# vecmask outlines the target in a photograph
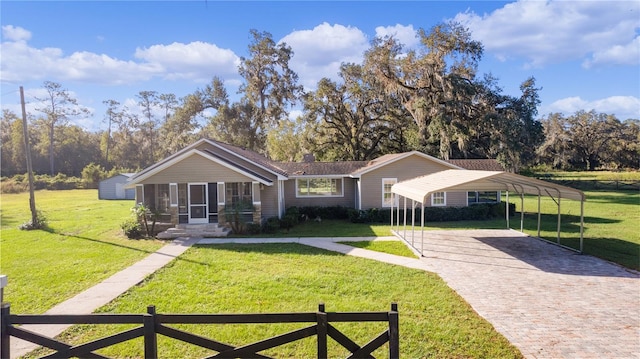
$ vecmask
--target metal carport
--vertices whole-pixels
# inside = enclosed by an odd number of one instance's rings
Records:
[[[584,214],[584,205],[585,197],[583,192],[572,188],[512,173],[497,171],[463,170],[451,169],[420,177],[394,184],[391,189],[394,196],[404,197],[404,234],[400,236],[400,203],[396,209],[396,222],[398,229],[395,233],[406,241],[407,211],[407,199],[411,199],[412,219],[412,230],[415,230],[415,212],[416,204],[421,205],[421,226],[422,236],[424,236],[424,204],[432,193],[439,192],[488,191],[506,191],[506,214],[507,228],[509,228],[509,191],[520,195],[521,201],[521,221],[520,231],[523,232],[524,214],[524,194],[538,195],[538,210],[537,225],[538,237],[540,237],[540,198],[544,195],[551,197],[557,205],[558,210],[557,233],[557,245],[576,251],[576,249],[560,245],[561,207],[561,198],[580,201],[580,241],[578,252],[582,253],[583,249]],[[393,207],[391,207],[391,224],[392,230],[394,224]],[[424,248],[420,248],[421,253]]]

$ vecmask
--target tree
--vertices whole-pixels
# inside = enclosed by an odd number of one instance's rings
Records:
[[[249,46],[249,58],[242,57],[239,67],[239,72],[245,81],[240,87],[239,92],[244,94],[241,107],[246,109],[250,106],[256,109],[252,125],[256,128],[250,132],[257,134],[255,138],[249,140],[252,144],[251,149],[261,152],[265,150],[264,139],[269,128],[277,125],[279,121],[288,118],[288,108],[297,101],[302,91],[302,87],[297,84],[298,78],[297,74],[289,68],[289,62],[294,52],[284,43],[276,44],[269,32],[261,32],[253,29],[249,32],[253,40]]]
[[[1,172],[3,176],[9,176],[14,174],[26,172],[26,160],[24,146],[24,140],[22,120],[16,114],[9,110],[3,109],[0,121],[0,138]]]
[[[602,113],[598,113],[592,110],[588,112],[584,111],[579,111],[568,117],[557,113],[551,114],[541,120],[546,137],[544,142],[538,151],[539,161],[543,163],[551,163],[554,168],[566,169],[595,170],[599,168],[639,168],[640,148],[639,142],[640,136],[640,127],[637,120],[629,120],[622,123],[613,115]]]
[[[105,118],[108,124],[107,128],[105,144],[105,154],[104,161],[107,168],[110,168],[109,163],[109,153],[111,141],[112,124],[119,124],[122,120],[122,113],[118,111],[118,106],[121,104],[117,101],[113,100],[104,100],[103,104],[107,106]]]
[[[280,121],[279,125],[268,133],[266,141],[267,151],[271,159],[276,161],[297,162],[302,161],[304,153],[310,153],[310,147],[307,141],[307,134],[310,127],[306,126],[306,122],[300,117],[294,121],[286,120]]]
[[[494,157],[506,168],[517,173],[523,167],[532,165],[536,159],[535,149],[539,147],[544,141],[544,135],[542,124],[536,119],[537,113],[537,107],[540,103],[538,93],[540,89],[535,87],[535,78],[530,77],[521,84],[520,89],[522,93],[520,97],[509,96],[501,94],[501,88],[488,88],[483,94],[485,99],[490,99],[484,109],[485,118],[489,123],[489,127],[483,129],[487,132],[480,135],[489,138],[488,146],[485,150],[489,157]]]
[[[450,137],[455,136],[464,141],[463,133],[459,133],[458,128],[465,128],[454,122],[463,122],[473,117],[473,97],[474,93],[473,82],[478,64],[483,52],[482,44],[471,39],[470,31],[456,23],[450,22],[434,26],[429,33],[422,29],[418,30],[422,47],[418,50],[405,50],[403,45],[391,37],[375,39],[372,47],[365,55],[365,67],[367,71],[374,73],[384,86],[385,92],[396,96],[411,116],[418,128],[421,140],[421,145],[426,146],[429,138],[438,138],[440,142],[439,153],[446,160],[450,154]]]
[[[45,81],[43,85],[47,93],[46,97],[35,98],[43,104],[35,109],[45,114],[45,122],[48,128],[49,156],[50,174],[54,176],[54,152],[55,132],[56,126],[64,125],[68,119],[82,115],[89,115],[89,110],[83,107],[79,106],[76,99],[72,97],[68,90],[62,88],[60,84],[55,82]]]
[[[317,90],[305,96],[305,107],[307,122],[315,129],[311,141],[320,157],[325,160],[351,160],[358,161],[371,159],[381,154],[382,145],[392,137],[393,129],[400,127],[395,125],[388,97],[380,91],[373,77],[367,76],[360,65],[350,64],[342,64],[340,73],[343,83],[339,84],[325,78],[318,83]]]
[[[138,99],[138,105],[142,110],[145,121],[140,122],[140,131],[143,141],[141,151],[147,152],[144,163],[142,167],[145,167],[155,162],[155,148],[157,125],[154,115],[154,110],[159,104],[158,95],[156,91],[140,91],[136,96]]]

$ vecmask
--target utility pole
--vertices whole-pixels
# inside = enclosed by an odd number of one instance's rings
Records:
[[[31,213],[32,218],[31,223],[34,228],[38,225],[38,217],[35,203],[34,188],[34,180],[32,166],[28,132],[27,123],[27,118],[25,104],[23,87],[20,85],[20,92],[22,115],[23,128],[23,132],[25,148],[25,154],[27,165],[28,176],[30,196],[29,201]]]

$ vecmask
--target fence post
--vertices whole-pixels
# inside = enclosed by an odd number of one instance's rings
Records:
[[[11,325],[10,318],[10,303],[1,303],[0,314],[0,358],[10,358],[10,343],[9,326]]]
[[[325,311],[325,307],[324,303],[320,303],[318,307],[317,318],[317,358],[328,358],[327,339],[328,321],[327,314]]]
[[[144,345],[145,359],[153,359],[157,358],[157,344],[156,327],[155,329],[156,321],[156,313],[155,306],[152,305],[147,307],[147,314],[143,317],[144,333]]]
[[[389,313],[389,358],[394,359],[399,358],[399,319],[398,308],[397,303],[393,302],[391,304],[391,310]]]

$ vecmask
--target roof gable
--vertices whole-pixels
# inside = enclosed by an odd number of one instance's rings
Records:
[[[203,151],[193,148],[188,151],[184,152],[182,150],[178,156],[172,156],[166,160],[160,162],[137,175],[129,181],[128,186],[130,187],[168,168],[194,155],[200,156],[212,162],[230,169],[265,185],[269,186],[273,185],[273,181],[247,168],[234,163],[232,163],[208,151]]]
[[[382,167],[401,160],[411,156],[418,156],[425,159],[452,169],[463,169],[456,165],[439,159],[428,155],[418,151],[412,151],[396,154],[390,154],[384,155],[368,162],[365,166],[353,172],[351,176],[357,177]]]

